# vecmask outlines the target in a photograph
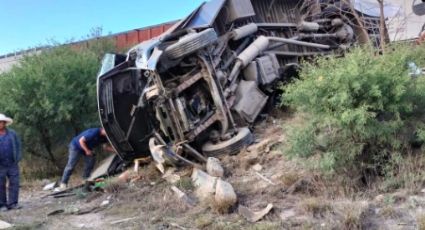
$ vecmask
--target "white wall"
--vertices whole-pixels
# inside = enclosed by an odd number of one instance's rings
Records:
[[[0,59],[0,74],[9,71],[12,67],[13,65],[17,64],[22,57],[21,55],[17,55],[19,56],[14,56],[3,58]]]
[[[26,55],[29,55],[38,54],[42,51],[39,49],[37,50],[33,49],[32,50],[28,50],[24,52],[22,52],[18,54],[10,54],[6,56],[8,57],[1,57],[0,60],[0,74],[6,72],[10,70],[14,65],[19,64],[20,60]]]
[[[387,25],[390,38],[392,41],[412,39],[417,38],[422,28],[425,23],[425,16],[418,16],[413,13],[412,6],[415,1],[413,0],[384,0],[384,3],[389,4],[393,7],[394,6],[398,6],[399,12],[397,16],[387,19]],[[416,0],[416,4],[422,2],[422,0]]]

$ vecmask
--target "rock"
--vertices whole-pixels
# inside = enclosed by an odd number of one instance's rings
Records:
[[[108,200],[104,200],[100,205],[101,207],[109,205],[110,201]]]
[[[46,185],[52,183],[49,179],[42,179],[41,182],[42,185]]]
[[[220,162],[217,158],[209,157],[207,161],[206,167],[207,171],[208,174],[215,177],[223,177],[224,174],[224,170],[220,163]]]
[[[227,213],[230,207],[232,207],[237,201],[237,196],[231,184],[227,182],[220,179],[218,179],[215,192],[215,205],[218,210],[218,211]]]
[[[69,214],[74,214],[79,212],[81,210],[77,207],[72,205],[71,206],[65,207],[64,212],[64,213]]]
[[[194,168],[193,171],[192,175],[192,179],[193,183],[196,188],[195,192],[198,197],[202,199],[204,199],[211,198],[214,194],[217,181],[218,177],[213,177],[206,173],[201,170]]]
[[[13,227],[13,225],[11,225],[11,224],[4,221],[1,221],[0,219],[0,229],[7,229]]]
[[[289,209],[289,210],[282,211],[280,214],[280,218],[284,221],[285,221],[290,218],[294,217],[296,214],[294,210],[293,209]]]
[[[375,202],[380,203],[384,201],[385,197],[384,195],[380,194],[381,195],[377,195],[374,199]]]
[[[54,189],[57,183],[55,182],[51,182],[53,183],[50,183],[46,185],[43,187],[43,191],[46,191]]]
[[[259,172],[261,171],[263,167],[259,164],[258,163],[254,165],[253,164],[252,168],[254,171]]]
[[[238,213],[244,217],[250,222],[256,222],[260,220],[266,215],[270,212],[273,207],[273,204],[268,204],[267,207],[262,210],[255,212],[250,210],[246,207],[241,205],[239,205],[238,209]]]
[[[171,189],[176,195],[176,196],[186,204],[191,207],[195,206],[196,204],[196,202],[188,196],[182,191],[175,186],[172,186]]]

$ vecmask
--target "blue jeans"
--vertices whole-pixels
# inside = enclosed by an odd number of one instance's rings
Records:
[[[0,207],[10,207],[10,206],[18,204],[19,190],[19,167],[17,163],[10,166],[0,166]],[[7,196],[6,194],[6,183],[7,179],[9,181],[8,192]]]
[[[67,184],[72,173],[81,156],[85,157],[84,158],[85,165],[84,166],[83,179],[85,179],[89,178],[94,166],[95,162],[95,157],[94,155],[88,156],[83,152],[72,147],[69,147],[69,152],[68,161],[63,173],[62,180],[61,178],[61,183]]]

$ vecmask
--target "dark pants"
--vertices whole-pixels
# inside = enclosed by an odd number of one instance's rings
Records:
[[[64,171],[61,182],[65,184],[67,184],[72,173],[81,156],[85,157],[84,158],[85,165],[84,166],[83,179],[88,179],[93,169],[95,163],[95,159],[94,155],[88,156],[83,152],[73,148],[74,147],[69,147],[69,151],[68,162],[64,170]]]
[[[9,207],[18,203],[19,191],[19,168],[18,164],[13,164],[13,165],[5,167],[6,166],[0,166],[0,207]],[[6,183],[7,179],[9,181],[8,190],[8,197],[6,194]]]

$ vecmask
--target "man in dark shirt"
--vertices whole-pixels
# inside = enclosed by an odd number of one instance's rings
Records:
[[[77,136],[73,138],[69,145],[69,153],[68,162],[64,170],[63,175],[61,180],[60,189],[65,189],[67,186],[70,177],[80,157],[83,156],[85,163],[83,177],[84,181],[89,177],[93,169],[95,162],[95,157],[93,153],[93,149],[108,141],[106,137],[106,131],[102,128],[92,128],[87,130],[86,130]]]
[[[18,164],[21,159],[21,143],[19,138],[15,132],[12,129],[5,127],[12,124],[13,120],[7,117],[3,114],[0,114],[0,210],[4,211],[8,209],[17,209],[21,207],[18,205],[19,189],[19,168]],[[6,194],[6,183],[7,179],[9,181],[8,194]]]

